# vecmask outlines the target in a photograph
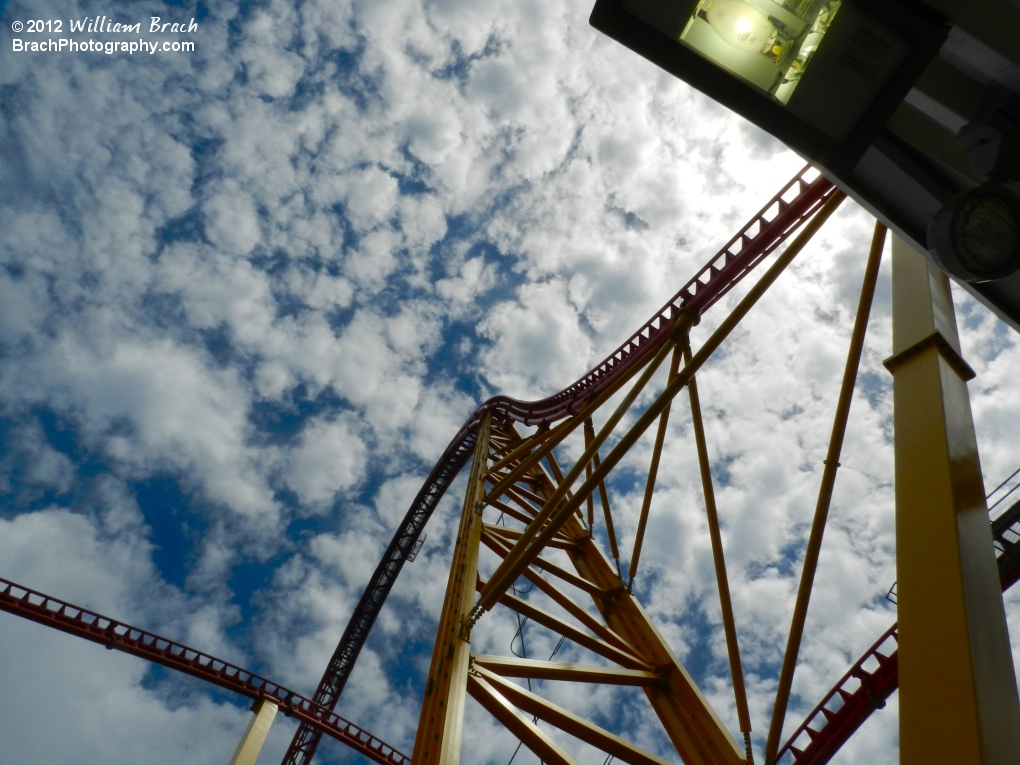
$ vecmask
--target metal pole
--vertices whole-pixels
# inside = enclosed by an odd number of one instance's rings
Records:
[[[842,382],[811,530],[809,538],[788,641],[781,670],[774,709],[765,749],[765,764],[770,765],[774,763],[780,740],[802,636],[826,521],[835,481],[844,436],[880,265],[886,230],[880,222],[876,224],[863,283]]]
[[[790,245],[722,322],[693,357],[691,363],[684,367],[620,440],[600,465],[569,500],[557,507],[566,490],[562,484],[554,493],[541,517],[542,523],[548,521],[540,533],[523,536],[515,547],[513,556],[508,556],[493,575],[472,611],[471,620],[475,621],[483,610],[489,610],[510,585],[540,552],[565,521],[616,465],[696,372],[720,345],[791,262],[845,198],[844,192],[835,191]],[[587,450],[574,470],[579,473],[583,468],[577,467],[591,459],[594,450]],[[539,524],[534,521],[527,531],[537,530]],[[608,422],[599,435],[610,426]],[[681,312],[678,323],[685,317]],[[644,382],[643,377],[636,388]]]
[[[893,356],[884,363],[893,374],[894,400],[896,525],[899,649],[900,762],[906,765],[949,763],[956,765],[1003,765],[1016,762],[1020,748],[1020,707],[987,510],[966,381],[975,375],[961,355],[948,279],[904,242],[893,238]]]
[[[633,549],[628,568],[628,587],[631,587],[637,570],[653,494],[671,407],[667,404],[660,417],[647,480]],[[672,380],[678,372],[681,353],[681,348],[678,344],[674,350],[667,381]]]
[[[467,676],[470,659],[470,636],[464,625],[464,617],[472,606],[477,573],[477,566],[483,521],[485,486],[492,419],[491,409],[485,413],[479,423],[474,455],[465,494],[461,520],[454,548],[449,578],[420,715],[412,761],[419,765],[456,765],[460,759],[463,731]]]
[[[254,765],[278,710],[277,703],[267,698],[263,697],[256,700],[252,707],[253,715],[237,747],[229,765]]]
[[[705,504],[721,606],[722,617],[740,728],[744,738],[746,760],[750,764],[753,760],[750,735],[751,725],[727,574],[706,440],[696,380],[696,376],[692,376],[688,386],[692,415],[692,420],[705,499]],[[685,365],[691,362],[690,340],[685,337],[682,343]]]

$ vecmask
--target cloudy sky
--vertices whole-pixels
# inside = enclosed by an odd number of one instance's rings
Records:
[[[432,464],[469,413],[494,392],[529,400],[560,390],[611,351],[685,282],[804,163],[782,145],[589,28],[590,2],[511,0],[174,0],[0,0],[0,576],[188,643],[310,694],[378,557]],[[869,216],[848,202],[699,376],[758,748],[763,740],[872,226]],[[248,719],[247,703],[101,648],[0,613],[0,759],[6,763],[225,763]],[[890,353],[888,262],[869,331],[787,730],[896,618],[884,595],[894,580],[890,379],[879,362]],[[648,610],[736,734],[687,404],[680,397],[636,587]],[[463,481],[432,518],[423,552],[404,571],[337,710],[410,754]],[[1020,464],[1014,433],[1020,353],[1006,327],[956,292],[965,354],[979,376],[970,384],[987,485],[994,486]],[[604,724],[665,748],[648,711],[628,694],[563,692]],[[194,41],[190,53],[13,52],[14,39]],[[896,708],[893,702],[867,724],[835,762],[896,763]],[[611,489],[625,550],[632,543],[649,444],[642,442]],[[479,708],[469,706],[468,762],[506,763],[515,746]],[[68,33],[70,21],[101,16],[143,28],[142,35]],[[517,624],[495,613],[478,641],[505,653]],[[295,727],[280,717],[259,761],[278,762]],[[62,19],[64,34],[14,34],[13,21]],[[183,37],[147,33],[151,17],[199,25]],[[693,336],[697,347],[741,291],[710,311]],[[319,762],[350,762],[352,754],[326,740]],[[551,648],[538,628],[525,634],[534,656]]]

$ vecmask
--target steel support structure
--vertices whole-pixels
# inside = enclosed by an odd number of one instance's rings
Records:
[[[1020,757],[1020,707],[984,492],[966,381],[975,375],[961,355],[948,279],[900,239],[893,240],[893,354],[885,363],[894,379],[895,476],[899,634],[900,742],[902,765],[950,761],[956,765],[1006,765]]]
[[[323,732],[385,765],[409,765],[410,759],[332,713],[363,644],[400,570],[419,548],[426,522],[455,476],[474,457],[415,747],[415,763],[459,763],[466,699],[469,694],[546,763],[574,763],[561,738],[539,727],[539,721],[628,763],[661,765],[661,759],[506,678],[635,686],[641,690],[685,765],[738,765],[752,760],[749,747],[743,753],[644,612],[632,591],[672,401],[685,386],[689,389],[741,731],[750,731],[698,398],[695,375],[843,198],[828,180],[804,170],[780,191],[669,303],[596,368],[556,395],[529,404],[498,395],[479,408],[458,432],[413,503],[374,573],[312,700],[201,652],[0,580],[0,608],[93,641],[133,653],[260,700],[253,730],[263,727],[274,705],[302,721],[284,763],[308,763]],[[774,755],[782,720],[825,518],[864,328],[858,320],[833,435],[766,756],[773,763],[792,753],[796,765],[822,765],[897,686],[902,670],[901,739],[903,765],[934,761],[988,765],[1012,762],[1020,744],[1020,711],[999,591],[1020,579],[1020,501],[994,522],[995,547],[987,530],[977,452],[965,383],[973,374],[961,357],[947,281],[898,241],[894,246],[894,354],[885,364],[894,375],[897,530],[901,623],[882,636]],[[554,655],[565,640],[598,656],[601,663],[560,662],[471,654],[471,631],[477,621],[498,605],[560,636]],[[622,577],[607,484],[609,473],[657,420],[659,424],[627,581]],[[798,235],[695,353],[687,345],[688,332],[701,315],[766,257]],[[633,409],[670,351],[673,358],[664,389],[646,406]],[[582,455],[564,473],[555,450],[583,431]],[[559,613],[519,596],[515,582],[526,577]],[[488,581],[477,574],[482,544],[498,557]],[[615,564],[597,546],[595,529],[603,521]],[[596,431],[595,420],[609,400],[620,402]],[[593,511],[596,491],[603,511],[601,519]],[[522,436],[518,426],[539,428]]]
[[[559,422],[575,414],[584,403],[618,387],[632,375],[634,367],[642,365],[664,339],[664,327],[685,307],[703,314],[799,230],[837,190],[831,181],[807,166],[792,178],[696,273],[670,301],[609,356],[582,377],[552,397],[532,402],[522,402],[503,395],[488,400],[473,414],[454,437],[412,503],[366,587],[313,696],[316,703],[331,711],[335,708],[355,662],[404,563],[408,561],[433,511],[472,453],[477,425],[484,412],[493,411],[496,415],[526,425],[553,426],[545,434],[543,444],[551,450],[577,426],[569,422]],[[281,765],[307,765],[312,759],[321,736],[313,726],[300,725]],[[518,467],[526,468],[545,456],[540,448]]]
[[[690,328],[699,321],[696,310],[680,309],[654,327],[659,341],[618,383],[587,399],[552,434],[543,428],[524,436],[506,415],[481,422],[419,724],[413,758],[415,765],[454,765],[460,761],[465,697],[469,695],[543,761],[565,765],[575,762],[561,735],[549,733],[538,720],[618,758],[637,763],[662,762],[658,757],[543,698],[539,690],[524,691],[506,678],[635,686],[643,690],[651,709],[683,762],[692,765],[741,765],[751,760],[750,748],[737,743],[638,602],[615,559],[612,563],[597,543],[595,529],[602,522],[614,560],[618,555],[605,478],[653,423],[660,422],[650,473],[654,474],[665,435],[666,414],[674,398],[694,379],[694,374],[723,342],[842,201],[842,195],[835,192],[705,342],[680,368]],[[509,609],[581,651],[596,655],[601,663],[543,661],[471,653],[471,632],[496,606]],[[674,357],[664,389],[646,407],[636,408],[640,395],[648,392],[657,371],[670,353]],[[581,455],[572,465],[561,467],[554,448],[578,429],[575,444]],[[477,574],[480,546],[495,554],[494,571],[487,580]],[[554,610],[520,595],[515,583],[523,576]],[[721,596],[729,606],[721,546],[717,557]],[[650,475],[641,517],[647,517],[655,475]],[[603,518],[594,513],[591,499],[598,492]],[[738,700],[742,689],[738,659],[734,664]],[[551,558],[565,553],[566,560],[561,565]],[[601,413],[613,401],[616,405],[609,414]],[[467,596],[477,588],[477,604]],[[594,416],[606,418],[596,429]],[[612,444],[603,458],[599,452]]]
[[[257,759],[278,710],[277,704],[265,696],[255,701],[252,708],[253,715],[230,761],[230,765],[255,765]]]

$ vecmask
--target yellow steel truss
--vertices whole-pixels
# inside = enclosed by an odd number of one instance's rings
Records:
[[[507,679],[638,687],[685,765],[738,765],[751,762],[750,723],[695,374],[842,200],[836,193],[696,353],[689,346],[688,333],[699,317],[681,310],[668,337],[647,363],[562,422],[527,435],[489,413],[481,421],[413,755],[415,765],[459,763],[466,696],[470,696],[546,763],[574,763],[562,740],[548,725],[634,765],[661,765],[661,758]],[[888,365],[895,375],[896,493],[899,554],[901,712],[903,763],[1007,763],[1020,749],[1020,713],[982,494],[979,467],[964,382],[968,368],[960,356],[947,287],[919,256],[901,252],[897,244],[894,296],[895,353]],[[684,387],[688,389],[743,748],[739,746],[637,601],[630,586],[637,569],[672,401]],[[767,764],[775,759],[798,652],[884,241],[884,229],[879,225],[873,243],[837,410],[765,753]],[[471,654],[471,632],[480,618],[499,604],[595,655],[595,664]],[[654,422],[659,421],[627,578],[622,573],[606,482],[608,474]],[[630,412],[668,355],[673,354],[664,388],[639,414]],[[553,451],[580,428],[583,452],[574,464],[561,468]],[[514,584],[523,576],[557,613],[520,595]],[[482,545],[495,556],[494,572],[486,581],[477,570]],[[620,402],[597,430],[592,416],[614,396]],[[604,522],[612,560],[596,544],[593,528]],[[938,736],[932,734],[932,709],[941,708]],[[596,492],[603,512],[594,512]]]

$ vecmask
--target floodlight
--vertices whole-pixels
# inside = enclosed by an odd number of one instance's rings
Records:
[[[1020,270],[1020,197],[999,183],[993,182],[959,194],[942,207],[932,220],[928,232],[928,249],[939,264],[950,275],[968,282],[983,282],[1002,278]]]

